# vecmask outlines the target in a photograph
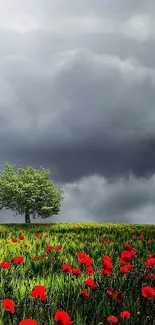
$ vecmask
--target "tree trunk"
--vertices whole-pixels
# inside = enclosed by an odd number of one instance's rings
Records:
[[[25,213],[25,222],[27,223],[31,223],[30,219],[30,215],[28,210],[26,210]]]

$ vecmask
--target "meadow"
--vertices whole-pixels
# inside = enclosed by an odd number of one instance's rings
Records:
[[[0,225],[0,325],[106,325],[110,324],[143,325],[155,325],[155,225],[138,225],[91,223],[80,223],[68,224],[58,223],[56,224],[18,224]]]

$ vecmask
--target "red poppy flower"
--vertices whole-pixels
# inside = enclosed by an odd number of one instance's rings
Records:
[[[91,264],[93,260],[92,259],[92,258],[86,255],[84,255],[83,258],[82,257],[79,261],[80,264],[85,264],[87,265]]]
[[[108,261],[111,262],[111,257],[107,255],[104,255],[102,258],[103,263],[104,261]]]
[[[126,249],[126,250],[131,251],[132,247],[132,245],[128,243],[129,244],[126,244],[124,245]]]
[[[15,237],[14,239],[13,237],[12,242],[18,242],[18,241]]]
[[[131,313],[127,311],[124,311],[120,313],[120,317],[122,318],[126,318],[126,319],[130,317]]]
[[[69,273],[73,272],[72,271],[72,270],[69,264],[63,264],[62,267],[62,272]]]
[[[126,262],[124,263],[130,263],[131,257],[131,253],[129,251],[125,250],[121,252],[121,258],[119,262],[120,264],[120,262],[122,263]]]
[[[137,257],[137,252],[135,250],[131,249],[130,254],[131,252],[131,257]]]
[[[76,255],[79,259],[80,257],[80,259],[85,257],[85,254],[81,251],[77,253],[76,254]]]
[[[90,265],[91,266],[87,266],[86,270],[86,274],[90,276],[94,275],[94,270],[92,266]]]
[[[149,300],[152,300],[155,296],[155,292],[153,288],[149,286],[145,286],[141,288],[141,292],[142,296]]]
[[[107,321],[111,322],[112,323],[117,323],[118,322],[118,318],[116,316],[110,315],[112,316],[107,317]]]
[[[102,264],[104,269],[112,269],[113,266],[112,266],[111,262],[110,262],[107,260],[105,260]]]
[[[77,275],[81,275],[81,270],[78,268],[73,268],[72,270],[72,274]]]
[[[41,300],[45,300],[47,299],[46,290],[44,286],[36,285],[38,286],[34,286],[32,293],[31,291],[30,294],[33,298],[38,298],[38,296]]]
[[[46,252],[50,252],[53,248],[52,246],[47,246],[45,249]]]
[[[24,319],[26,320],[22,320],[19,324],[20,325],[38,325],[38,324],[35,320],[29,319]]]
[[[0,264],[0,267],[4,268],[8,268],[6,269],[11,268],[11,264],[10,263],[6,261],[2,261]]]
[[[108,287],[106,291],[108,293],[106,294],[112,295],[113,293],[113,288],[112,287]]]
[[[149,254],[149,258],[155,258],[155,253],[151,253],[153,254]]]
[[[93,279],[88,279],[84,281],[84,284],[87,286],[92,288],[96,288],[97,285],[96,284]]]
[[[81,290],[80,293],[81,294],[79,295],[90,296],[90,293],[86,290]]]
[[[102,268],[101,270],[100,268],[100,274],[105,275],[111,275],[112,274],[112,270],[110,269],[106,269]]]
[[[124,299],[124,295],[120,292],[117,292],[115,293],[113,299],[114,297],[114,300],[118,301],[122,301]]]
[[[104,242],[105,241],[104,238],[100,238],[99,241],[100,242]]]
[[[55,248],[56,252],[57,251],[61,250],[62,246],[63,245],[57,245]]]
[[[128,267],[127,266],[123,266],[119,268],[119,272],[122,274],[128,273],[129,271]]]
[[[70,317],[68,313],[64,311],[57,310],[55,316],[54,315],[54,320],[58,323],[64,325],[69,325],[73,324],[73,321],[70,321]]]
[[[24,260],[24,258],[20,256],[18,256],[14,258],[13,261],[15,264],[23,264]]]
[[[110,244],[111,242],[111,240],[109,240],[105,241],[106,244]]]
[[[19,238],[20,240],[24,240],[25,237],[22,235],[20,235]]]
[[[8,300],[7,298],[3,300],[2,303],[3,308],[8,311],[12,313],[15,313],[15,309],[14,308],[16,304],[15,303],[13,300],[9,299]]]

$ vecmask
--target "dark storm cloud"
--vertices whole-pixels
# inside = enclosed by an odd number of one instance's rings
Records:
[[[37,63],[27,59],[10,57],[4,60],[0,68],[2,78],[6,80],[1,89],[2,93],[7,91],[7,97],[1,97],[3,104],[2,117],[6,122],[2,124],[1,129],[2,149],[13,158],[21,157],[21,162],[28,161],[40,161],[49,165],[57,166],[63,181],[70,181],[86,175],[89,176],[95,172],[106,177],[115,177],[132,172],[136,175],[146,175],[154,172],[155,166],[153,162],[154,132],[155,73],[154,69],[150,69],[133,63],[128,60],[122,61],[117,57],[102,55],[97,55],[87,49],[65,52],[51,58],[50,68],[40,67]]]
[[[54,172],[53,179],[64,187],[65,196],[60,217],[54,217],[47,221],[88,221],[141,222],[145,223],[145,217],[148,213],[148,222],[154,222],[152,218],[154,211],[154,199],[152,195],[154,189],[155,155],[155,115],[154,111],[155,97],[155,36],[154,29],[155,3],[151,1],[127,1],[123,0],[115,1],[69,1],[25,1],[21,2],[1,1],[0,9],[0,158],[18,165],[32,165],[38,169],[40,165]],[[21,222],[21,217],[12,218],[12,213],[7,212],[0,216],[5,222],[7,214],[8,222]],[[11,14],[8,20],[8,7]],[[134,177],[129,177],[131,172]]]

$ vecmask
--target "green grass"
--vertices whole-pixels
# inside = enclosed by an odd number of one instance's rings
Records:
[[[8,325],[12,324],[17,325],[23,320],[32,318],[40,325],[56,325],[54,318],[56,310],[64,310],[70,315],[70,319],[74,321],[73,325],[97,325],[101,323],[104,325],[113,324],[107,321],[109,315],[115,315],[118,319],[117,324],[138,325],[155,324],[155,299],[149,300],[142,296],[141,291],[142,286],[150,286],[155,289],[155,280],[147,279],[144,276],[144,271],[148,270],[142,263],[148,259],[148,255],[155,252],[155,225],[128,225],[124,224],[80,223],[69,224],[57,223],[55,224],[29,224],[31,225],[20,224],[0,225],[0,263],[4,260],[11,263],[11,269],[0,268],[0,325]],[[118,260],[119,262],[120,254],[125,249],[124,244],[131,243],[133,248],[137,253],[137,257],[132,259],[133,271],[124,274],[120,274]],[[75,253],[82,251],[93,259],[94,275],[90,277],[86,273],[86,266],[79,264],[79,260]],[[113,268],[112,276],[105,276],[99,273],[102,266],[102,255],[107,255],[111,257]],[[48,300],[42,301],[37,298],[30,297],[30,293],[35,285],[45,285]],[[79,277],[69,274],[62,273],[62,259],[73,268],[80,268],[82,273]],[[117,301],[111,296],[107,294],[106,288],[110,286],[114,288],[114,292],[122,292],[124,295],[124,301]],[[2,301],[7,298],[12,300],[16,303],[15,310],[13,314],[3,308]],[[93,279],[98,285],[96,289],[86,288],[83,282],[89,278]],[[25,259],[23,265],[17,265],[13,263],[13,258],[17,256],[21,256]],[[129,311],[131,315],[129,319],[121,319],[120,312],[125,310]],[[81,296],[80,291],[87,289],[90,294],[90,297]],[[45,254],[49,255],[43,259],[31,260],[35,256],[41,256]],[[101,236],[106,240],[111,240],[110,244],[99,242]],[[54,249],[46,254],[45,249],[50,244]],[[55,248],[60,243],[63,248],[59,251],[55,251]],[[18,240],[20,235],[26,236],[24,240]],[[11,238],[17,238],[18,242],[13,243]],[[139,239],[140,234],[144,234],[144,239]],[[151,273],[155,274],[155,268],[151,268]],[[36,238],[35,233],[40,233],[40,237]],[[152,243],[148,244],[147,239],[152,239]],[[131,238],[133,234],[136,234],[136,239]],[[24,243],[28,244],[28,248],[24,247]],[[79,228],[76,233],[73,228]],[[47,233],[49,238],[44,238]],[[53,258],[52,263],[49,258]],[[110,230],[109,234],[106,229]],[[90,244],[91,248],[87,248]]]

